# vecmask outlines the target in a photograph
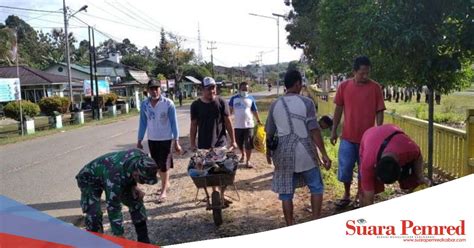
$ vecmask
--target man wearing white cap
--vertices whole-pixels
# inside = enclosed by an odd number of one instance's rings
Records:
[[[226,146],[226,135],[229,134],[230,139],[230,148],[236,148],[234,131],[230,116],[229,108],[224,99],[217,96],[216,89],[216,83],[214,79],[210,77],[204,77],[202,84],[202,94],[200,98],[194,101],[191,105],[191,116],[190,139],[190,144],[193,151],[197,149],[209,149],[222,147]],[[224,205],[226,208],[231,201],[225,199]],[[222,195],[224,195],[225,187],[220,189]],[[197,145],[196,144],[196,134],[198,138]],[[213,188],[214,192],[217,189]]]
[[[218,96],[216,92],[216,83],[214,79],[210,77],[204,77],[202,85],[202,96],[191,104],[191,118],[190,141],[191,149],[208,149],[222,147],[226,146],[226,134],[228,133],[231,140],[230,145],[232,148],[236,148],[234,132],[230,117],[229,109],[224,99]],[[198,139],[196,146],[196,134]]]

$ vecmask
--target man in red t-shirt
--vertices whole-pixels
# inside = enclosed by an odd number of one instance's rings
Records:
[[[423,176],[423,160],[419,146],[398,127],[390,124],[370,128],[363,135],[360,146],[360,157],[361,161],[360,168],[361,190],[361,206],[373,204],[374,200],[374,195],[384,191],[384,184],[391,184],[398,180],[401,189],[412,190],[422,183],[429,185],[429,180]]]
[[[349,79],[341,83],[337,90],[335,101],[336,106],[331,137],[331,143],[335,146],[338,136],[337,131],[343,112],[344,114],[344,122],[338,154],[338,180],[344,183],[345,192],[343,198],[335,203],[339,207],[345,207],[350,204],[350,191],[354,169],[356,162],[359,164],[359,146],[362,135],[368,129],[374,126],[376,121],[378,126],[383,124],[383,112],[385,108],[383,96],[381,88],[379,84],[368,77],[371,65],[370,61],[366,56],[362,56],[355,59],[353,67],[354,78]]]

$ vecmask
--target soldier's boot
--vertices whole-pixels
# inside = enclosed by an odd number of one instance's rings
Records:
[[[103,231],[102,218],[102,214],[98,214],[92,215],[86,214],[85,221],[86,230],[89,231],[94,232],[101,233],[105,232]]]
[[[137,241],[139,242],[146,243],[150,243],[149,236],[148,238],[148,233],[146,221],[141,222],[136,224],[134,224],[137,235]]]

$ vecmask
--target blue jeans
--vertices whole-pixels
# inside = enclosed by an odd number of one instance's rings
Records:
[[[289,194],[279,194],[279,199],[283,201],[285,201],[292,200],[294,196],[294,193],[296,181],[297,176],[300,174],[304,177],[304,181],[310,190],[311,194],[322,194],[324,191],[324,187],[321,176],[320,169],[317,167],[314,168],[303,172],[293,174],[293,193]]]
[[[353,171],[356,163],[359,164],[359,143],[353,143],[343,139],[341,139],[338,154],[338,180],[344,183],[348,183],[352,182],[353,175]]]

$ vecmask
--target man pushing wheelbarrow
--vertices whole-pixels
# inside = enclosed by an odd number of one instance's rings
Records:
[[[226,138],[228,132],[230,139],[230,149],[236,148],[235,138],[233,126],[229,116],[230,116],[229,108],[224,99],[217,96],[216,89],[216,83],[214,79],[210,77],[204,77],[202,85],[202,96],[193,102],[190,109],[191,115],[190,140],[191,149],[195,151],[198,149],[216,149],[225,147],[227,145]],[[225,189],[225,186],[220,189],[220,193],[223,197]],[[225,200],[225,205],[232,202],[228,200]],[[196,135],[198,140],[196,146]],[[216,189],[214,186],[214,192]]]

